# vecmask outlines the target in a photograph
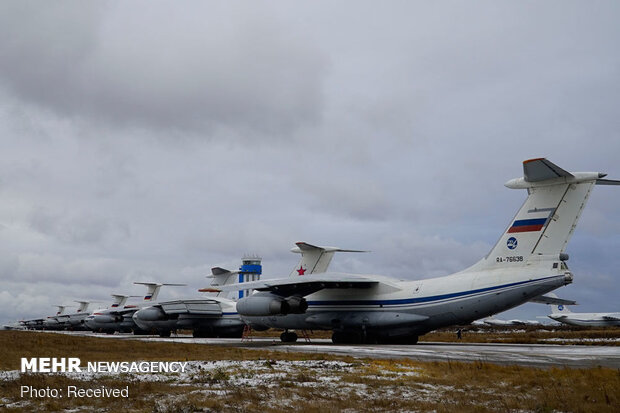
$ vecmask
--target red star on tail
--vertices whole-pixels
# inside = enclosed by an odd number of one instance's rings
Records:
[[[300,269],[296,270],[300,276],[305,274],[306,271],[307,270],[302,267],[304,266],[301,266]]]

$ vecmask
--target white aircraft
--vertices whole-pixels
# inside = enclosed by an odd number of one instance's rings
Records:
[[[613,326],[620,326],[620,312],[604,313],[574,313],[570,311],[567,305],[563,305],[550,305],[552,312],[548,317],[556,321],[570,325],[581,326],[594,326],[598,327]]]
[[[172,331],[179,329],[192,329],[194,337],[241,337],[245,324],[239,316],[236,310],[236,301],[237,297],[229,298],[221,296],[221,291],[217,288],[235,283],[238,275],[239,285],[259,280],[262,272],[261,259],[257,257],[244,257],[239,271],[231,271],[218,267],[212,268],[212,275],[206,277],[213,279],[211,286],[198,291],[210,294],[206,297],[201,299],[186,299],[163,302],[142,309],[134,313],[133,318],[135,323],[142,329],[146,331],[153,331],[162,336],[169,336]],[[328,268],[334,253],[338,251],[349,252],[362,252],[353,250],[346,250],[334,247],[324,247],[316,246],[305,243],[297,243],[297,247],[293,248],[292,252],[301,254],[300,260],[290,277],[324,271]],[[252,291],[244,287],[240,287],[239,291],[233,291],[241,299],[250,295]]]
[[[220,293],[210,288],[203,288],[198,291],[216,294],[203,299],[186,299],[160,302],[150,306],[146,306],[132,314],[133,320],[140,329],[158,334],[162,337],[169,337],[172,331],[179,329],[192,329],[194,337],[241,337],[244,329],[244,324],[235,310],[236,302],[228,298],[220,297]],[[231,271],[218,267],[213,267],[212,275],[207,278],[213,278],[212,286],[220,286],[233,283],[236,275],[242,271]]]
[[[146,332],[140,329],[135,323],[132,317],[134,313],[142,308],[150,305],[155,302],[162,286],[183,286],[186,284],[177,284],[146,282],[134,282],[134,284],[147,286],[147,292],[144,297],[143,302],[139,305],[125,305],[127,299],[133,296],[113,295],[115,302],[108,308],[97,310],[86,318],[85,323],[91,330],[113,334],[117,331],[122,332],[134,332],[134,334],[145,334]]]
[[[482,319],[483,323],[487,325],[495,327],[516,326],[521,326],[525,325],[525,322],[516,319],[510,320],[506,320],[498,319],[494,317],[487,317],[489,318]]]
[[[57,313],[53,316],[49,316],[44,320],[42,324],[42,328],[46,330],[63,330],[66,326],[66,321],[64,318],[66,309],[70,306],[62,305],[55,305],[58,309]]]
[[[414,281],[404,281],[376,275],[361,275],[337,273],[322,273],[248,283],[242,287],[256,290],[253,294],[238,301],[237,309],[242,318],[254,328],[273,328],[286,329],[281,337],[282,341],[295,341],[297,337],[287,329],[320,329],[333,331],[332,339],[333,343],[416,343],[420,335],[441,327],[463,324],[510,309],[572,282],[573,276],[565,262],[569,257],[564,251],[594,185],[620,185],[620,181],[601,179],[606,175],[598,172],[570,173],[542,157],[523,162],[524,177],[511,180],[505,184],[508,188],[528,190],[528,197],[491,251],[473,266],[450,276]],[[221,288],[230,291],[241,289],[239,284]]]
[[[79,305],[79,306],[75,313],[60,315],[62,316],[57,316],[57,320],[64,325],[66,329],[75,330],[84,330],[88,329],[85,324],[86,319],[91,313],[87,310],[92,302],[88,301],[76,301]]]

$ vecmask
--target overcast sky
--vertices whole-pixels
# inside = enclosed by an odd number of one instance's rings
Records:
[[[21,0],[0,2],[0,322],[52,314],[52,304],[69,304],[76,299],[95,299],[107,304],[110,293],[144,293],[133,281],[185,282],[189,287],[162,289],[160,299],[197,295],[213,265],[236,269],[244,253],[262,255],[265,277],[287,275],[299,258],[288,251],[298,241],[373,251],[368,254],[336,255],[332,270],[418,279],[449,274],[471,265],[488,252],[526,197],[526,192],[504,188],[505,181],[522,175],[522,160],[543,156],[570,171],[600,171],[620,180],[620,4],[614,1],[422,2],[312,1],[178,2],[34,2]],[[556,292],[581,303],[577,311],[620,311],[620,188],[597,186],[568,247],[575,283]],[[499,318],[531,318],[549,313],[545,305],[527,304]]]

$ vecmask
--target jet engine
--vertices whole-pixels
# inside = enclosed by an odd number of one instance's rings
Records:
[[[138,319],[144,321],[155,321],[166,320],[167,316],[165,312],[159,307],[152,306],[154,307],[149,307],[142,309],[138,311],[134,314],[134,319]]]
[[[265,316],[276,315],[299,314],[305,313],[308,307],[306,300],[302,297],[297,296],[293,296],[285,298],[274,295],[270,293],[257,293],[250,296],[239,300],[236,307],[239,314],[247,316]]]
[[[93,316],[93,320],[98,323],[111,323],[118,322],[122,321],[122,316],[111,314],[102,313],[100,314],[96,314]]]

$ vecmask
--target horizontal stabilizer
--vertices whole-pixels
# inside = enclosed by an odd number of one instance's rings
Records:
[[[537,182],[562,177],[572,177],[572,174],[544,158],[537,158],[529,160],[523,162],[524,177],[527,182]]]
[[[205,276],[208,278],[213,278],[214,276],[225,275],[237,274],[241,271],[232,271],[219,267],[214,267],[211,269],[212,273],[213,274]]]
[[[364,253],[369,251],[362,250],[344,249],[336,247],[318,246],[313,245],[305,242],[296,242],[297,248],[290,249],[291,251],[297,253],[313,251],[337,252],[351,252]]]
[[[596,182],[597,185],[620,185],[620,180],[602,179],[597,179]]]
[[[562,298],[553,297],[549,295],[543,295],[532,298],[528,301],[541,304],[556,305],[577,305],[577,302],[573,300],[561,299]]]

